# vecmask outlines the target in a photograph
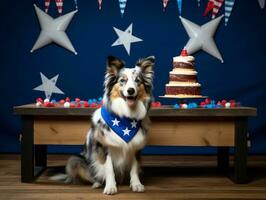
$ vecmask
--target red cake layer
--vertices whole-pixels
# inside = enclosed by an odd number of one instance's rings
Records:
[[[181,62],[173,62],[173,68],[181,68],[190,69],[194,69],[194,62],[189,63]]]
[[[187,95],[200,95],[200,87],[186,86],[166,86],[166,94],[169,95],[182,95],[180,94]]]
[[[196,83],[197,81],[197,75],[192,75],[176,74],[170,74],[170,81],[181,82],[191,82]]]

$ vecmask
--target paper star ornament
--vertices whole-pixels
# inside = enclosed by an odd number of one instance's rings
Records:
[[[40,73],[41,77],[42,83],[41,85],[33,89],[34,90],[41,91],[45,92],[45,95],[47,99],[50,99],[53,93],[62,94],[64,94],[64,92],[59,89],[56,85],[57,80],[59,76],[60,75],[57,75],[50,79],[47,78],[44,74]]]
[[[31,51],[32,52],[53,42],[67,49],[75,54],[77,54],[76,50],[75,50],[70,41],[65,31],[67,28],[73,17],[77,11],[73,11],[69,13],[54,19],[50,16],[44,12],[34,4],[35,10],[40,24],[41,30],[41,31],[38,38]]]
[[[201,26],[198,25],[182,17],[180,17],[182,23],[187,33],[190,38],[188,42],[185,47],[186,51],[187,50],[188,54],[192,54],[202,49],[204,51],[208,53],[218,59],[223,63],[223,59],[216,45],[213,37],[223,16],[224,15],[212,20],[209,22]]]
[[[128,28],[124,31],[121,30],[114,27],[113,28],[118,36],[118,39],[111,45],[114,46],[123,45],[125,48],[128,54],[129,55],[130,55],[131,43],[134,43],[143,41],[143,40],[139,38],[132,35],[133,23],[131,23]]]

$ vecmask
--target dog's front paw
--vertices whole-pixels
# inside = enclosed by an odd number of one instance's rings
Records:
[[[116,185],[111,185],[109,186],[105,186],[103,193],[107,195],[112,195],[116,193],[117,193],[117,189]]]
[[[130,186],[133,192],[144,192],[145,190],[145,188],[143,184],[139,183],[134,183],[136,184],[132,183]]]

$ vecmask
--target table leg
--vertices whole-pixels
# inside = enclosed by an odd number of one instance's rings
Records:
[[[248,182],[247,171],[247,133],[248,131],[247,118],[242,117],[244,118],[237,118],[235,121],[235,146],[234,165],[234,179],[235,183],[246,183]]]
[[[45,145],[35,145],[35,166],[46,167],[47,165],[47,146]]]
[[[218,171],[224,174],[226,174],[229,170],[229,147],[218,147],[217,152],[217,163]]]
[[[34,153],[33,134],[33,117],[31,116],[22,116],[22,131],[21,150],[21,181],[27,183],[32,182],[34,179]]]

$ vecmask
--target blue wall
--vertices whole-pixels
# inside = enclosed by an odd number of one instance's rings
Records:
[[[60,73],[57,85],[70,97],[80,97],[84,99],[101,96],[103,77],[105,69],[105,60],[108,55],[114,55],[122,58],[126,61],[128,66],[133,66],[138,58],[150,55],[155,55],[157,59],[155,71],[155,88],[154,93],[155,97],[164,94],[164,84],[168,82],[168,73],[171,69],[172,57],[178,54],[187,41],[187,35],[179,19],[175,0],[171,0],[168,5],[167,12],[162,13],[162,0],[128,0],[125,16],[121,19],[117,0],[104,0],[102,11],[98,11],[97,0],[79,0],[79,11],[74,18],[67,31],[69,37],[78,52],[77,56],[55,45],[51,45],[39,50],[32,54],[29,52],[38,37],[39,31],[39,24],[32,5],[34,3],[43,8],[43,0],[29,1],[13,0],[15,1],[2,0],[1,5],[1,31],[0,88],[1,94],[0,103],[0,152],[19,152],[18,134],[20,133],[20,122],[19,117],[12,114],[12,106],[30,103],[43,93],[31,90],[40,84],[40,71],[50,78]],[[203,94],[215,99],[235,99],[244,105],[258,107],[258,117],[250,120],[250,131],[252,142],[251,153],[266,153],[266,67],[265,63],[266,49],[266,9],[261,10],[257,1],[237,1],[227,28],[222,21],[215,38],[226,63],[221,64],[218,60],[203,52],[196,53],[196,63]],[[112,26],[123,30],[133,22],[133,34],[145,41],[133,44],[131,48],[131,56],[128,56],[122,46],[116,47],[110,47],[117,38]],[[183,16],[199,24],[206,23],[211,17],[203,18],[202,14],[207,1],[202,0],[202,7],[198,8],[196,0],[183,0]],[[155,153],[212,153],[216,150],[210,148],[149,148],[144,152]],[[80,148],[57,148],[51,147],[50,152],[75,152]],[[64,13],[74,10],[74,0],[65,0]],[[53,0],[49,13],[53,16],[57,16]],[[55,99],[65,98],[65,95],[53,95]],[[174,104],[176,101],[165,101],[161,102]]]

